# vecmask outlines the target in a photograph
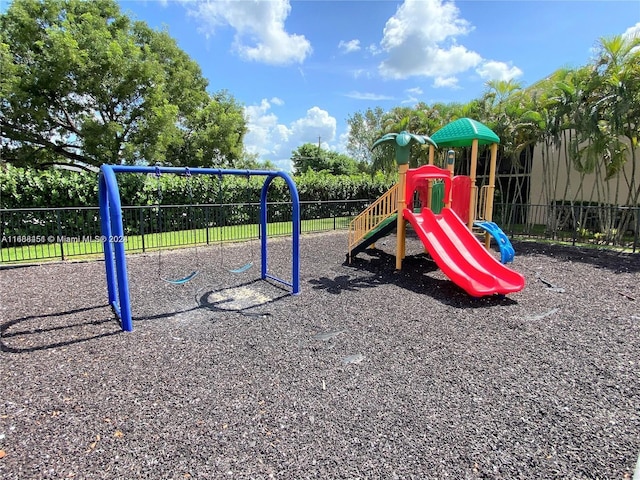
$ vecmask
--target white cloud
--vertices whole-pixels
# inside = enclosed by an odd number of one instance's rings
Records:
[[[263,99],[260,105],[245,106],[245,115],[247,122],[248,131],[245,137],[245,144],[249,152],[256,153],[261,156],[270,153],[270,147],[268,143],[286,140],[287,132],[280,129],[279,128],[277,115],[269,112],[271,105],[268,100]]]
[[[284,105],[284,101],[281,99],[277,97],[273,97],[270,101],[271,103],[275,105],[280,106]]]
[[[341,51],[341,52],[346,54],[347,53],[355,52],[359,50],[360,50],[360,41],[356,39],[351,40],[346,42],[341,40],[338,45],[338,47]]]
[[[295,136],[296,140],[300,144],[307,142],[313,142],[319,138],[326,142],[333,141],[335,137],[337,123],[335,118],[330,115],[327,111],[315,106],[307,110],[306,116],[296,120],[291,123],[290,131]]]
[[[635,26],[630,27],[623,33],[623,37],[629,41],[636,39],[640,40],[640,21],[634,25]],[[640,50],[640,46],[636,46],[631,49],[632,54],[637,51]]]
[[[291,164],[290,159],[292,151],[304,143],[317,143],[320,137],[323,148],[327,148],[335,140],[337,121],[327,111],[315,106],[308,109],[305,115],[287,125],[278,122],[278,117],[271,111],[272,105],[267,99],[263,99],[259,105],[253,105],[245,107],[245,114],[248,130],[244,141],[246,149],[251,153],[258,153],[260,160],[270,160],[279,168],[291,172]]]
[[[501,80],[508,81],[521,76],[523,74],[522,70],[515,66],[512,66],[506,63],[497,61],[490,60],[482,63],[475,71],[484,79],[489,80]]]
[[[435,88],[458,88],[458,79],[455,77],[442,77],[438,76],[434,79],[433,86]]]
[[[377,94],[368,92],[364,92],[353,91],[344,95],[347,97],[359,100],[371,100],[375,101],[384,100],[392,100],[395,98],[393,97],[381,94]]]
[[[630,39],[634,37],[640,37],[640,21],[633,26],[628,28],[622,35],[626,38]]]
[[[379,70],[383,77],[401,79],[413,76],[422,76],[447,78],[474,67],[480,63],[482,58],[479,54],[456,43],[456,38],[468,34],[472,29],[470,23],[459,17],[459,11],[453,3],[446,3],[441,0],[406,0],[385,25],[381,47],[388,56],[379,66]]]
[[[371,71],[366,69],[355,69],[351,71],[351,75],[352,75],[354,79],[363,78],[372,78],[372,75],[373,76]]]
[[[374,44],[370,44],[367,48],[367,50],[371,55],[375,56],[380,54],[383,52],[378,45]]]
[[[284,65],[294,63],[302,63],[312,50],[310,42],[302,35],[288,33],[285,29],[284,23],[291,10],[289,0],[250,1],[218,0],[214,2],[187,3],[190,13],[202,22],[207,35],[214,34],[217,28],[229,25],[235,30],[235,34],[233,47],[243,59],[275,65]]]
[[[423,90],[419,87],[415,87],[407,89],[405,91],[406,95],[407,93],[407,98],[401,101],[402,104],[409,104],[414,105],[416,104],[420,101],[417,97],[423,94]]]

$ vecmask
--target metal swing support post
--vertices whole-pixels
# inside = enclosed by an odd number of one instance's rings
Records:
[[[133,331],[133,326],[125,251],[124,234],[121,203],[116,173],[130,173],[151,174],[164,173],[171,174],[210,175],[262,176],[266,177],[261,193],[260,206],[261,275],[262,280],[270,279],[283,284],[291,288],[291,293],[295,295],[300,293],[300,230],[301,226],[299,196],[294,180],[285,172],[262,170],[246,170],[180,167],[156,167],[109,165],[105,164],[100,168],[99,189],[99,198],[102,236],[109,304],[119,320],[123,331]],[[289,188],[292,202],[292,278],[290,282],[269,274],[268,267],[267,236],[267,195],[269,186],[275,178],[282,178]]]

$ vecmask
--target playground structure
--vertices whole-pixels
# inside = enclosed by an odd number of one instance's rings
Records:
[[[125,249],[121,202],[116,173],[162,174],[195,175],[214,175],[221,178],[225,175],[246,176],[266,176],[261,192],[259,233],[261,246],[261,280],[270,279],[290,287],[293,295],[300,293],[300,209],[297,189],[291,177],[286,172],[262,170],[244,170],[178,167],[158,167],[101,165],[99,181],[99,203],[109,304],[120,322],[123,331],[133,331],[132,316]],[[289,188],[292,202],[292,249],[291,253],[292,269],[292,279],[288,281],[269,274],[267,244],[267,194],[271,182],[278,177],[283,179]],[[197,275],[197,270],[181,279],[171,280],[170,283],[178,284],[185,283]]]
[[[351,222],[349,229],[349,261],[358,253],[373,245],[379,239],[396,230],[396,269],[401,270],[405,252],[407,222],[413,227],[430,255],[447,276],[471,295],[476,297],[517,292],[524,288],[524,277],[503,264],[513,260],[513,247],[504,233],[492,220],[497,152],[499,138],[488,127],[472,119],[463,118],[449,124],[430,137],[401,132],[397,134],[387,134],[373,144],[373,149],[383,143],[394,143],[399,174],[398,182]],[[447,151],[447,169],[434,166],[435,148],[471,147],[470,176],[454,176],[455,151]],[[478,145],[490,145],[491,158],[489,181],[479,192],[476,183]],[[412,143],[429,144],[429,164],[409,170],[409,154]],[[492,237],[496,240],[501,252],[501,262],[497,261],[489,251]],[[474,234],[474,228],[484,231],[484,247]],[[418,201],[421,208],[413,208]]]

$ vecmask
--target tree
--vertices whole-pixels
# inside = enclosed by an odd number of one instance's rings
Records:
[[[388,157],[385,153],[383,149],[372,150],[372,147],[377,138],[383,135],[384,111],[379,106],[373,109],[369,108],[364,112],[358,112],[348,117],[347,122],[349,126],[349,134],[347,146],[347,152],[357,161],[367,164],[372,175],[379,170],[376,166],[384,164],[384,159]]]
[[[367,109],[364,113],[358,112],[348,118],[349,134],[347,149],[350,154],[356,158],[367,162],[371,175],[381,171],[388,177],[393,175],[397,172],[393,147],[385,143],[381,144],[379,148],[372,150],[372,146],[376,140],[386,134],[403,130],[420,135],[430,135],[453,120],[464,117],[478,118],[479,109],[479,101],[474,100],[466,104],[445,103],[436,103],[430,106],[422,102],[417,103],[414,107],[399,106],[385,113],[379,106],[374,109]],[[412,153],[410,161],[412,167],[428,163],[428,149],[416,146]]]
[[[295,174],[302,174],[311,171],[320,172],[324,171],[334,175],[348,175],[360,173],[365,170],[365,166],[352,158],[346,155],[323,149],[318,145],[307,143],[302,145],[292,152],[292,158]]]
[[[291,161],[292,159],[293,168],[296,174],[304,173],[311,170],[318,171],[328,170],[329,166],[327,155],[323,151],[319,145],[315,145],[311,143],[305,143],[292,152]]]
[[[210,95],[200,69],[165,31],[155,31],[142,22],[134,22],[121,12],[115,0],[15,0],[0,18],[0,95],[1,154],[4,160],[20,165],[43,166],[54,164],[73,165],[86,168],[104,163],[156,163],[192,165],[231,164],[242,155],[242,141],[247,127],[241,108],[227,92]]]
[[[584,153],[600,165],[600,169],[605,173],[605,179],[617,178],[614,203],[620,204],[620,188],[623,178],[628,192],[623,201],[625,205],[637,205],[640,197],[640,188],[637,175],[637,149],[639,145],[640,127],[640,33],[630,36],[621,35],[601,39],[589,84],[590,101],[591,107],[585,114],[587,121],[590,142]],[[625,211],[619,225],[614,234],[619,240],[633,220],[633,216],[630,211]],[[599,223],[613,227],[615,220],[609,217],[606,222]],[[630,160],[630,172],[624,167]],[[609,234],[614,230],[608,229]],[[626,139],[627,143],[621,140]]]
[[[639,144],[640,128],[640,34],[626,38],[621,35],[601,39],[594,70],[598,73],[590,78],[597,80],[598,94],[594,100],[593,114],[597,116],[592,123],[594,132],[601,140],[603,157],[606,162],[607,178],[618,174],[623,168],[628,159],[627,150],[630,150],[630,157],[632,164],[631,176],[627,180],[629,194],[625,200],[627,205],[637,204],[640,197],[640,188],[636,184],[636,150]],[[621,137],[626,138],[630,147],[619,141]]]
[[[167,153],[168,162],[174,164],[197,166],[203,165],[224,168],[233,168],[243,161],[246,155],[243,151],[243,139],[246,132],[246,123],[242,107],[228,92],[222,91],[213,95],[210,101],[202,108],[184,119],[182,127],[180,140],[171,145]]]
[[[268,159],[264,160],[259,160],[259,153],[252,153],[245,151],[242,158],[235,163],[234,168],[238,169],[267,170],[279,170],[275,163]]]
[[[368,170],[366,162],[359,162],[345,154],[331,151],[327,153],[330,161],[331,173],[335,175],[353,175],[361,173],[366,173]]]

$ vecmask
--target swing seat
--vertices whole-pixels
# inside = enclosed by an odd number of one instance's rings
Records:
[[[188,282],[198,275],[199,272],[197,270],[195,271],[185,277],[178,279],[168,279],[162,278],[162,280],[168,283],[176,285],[180,285]]]
[[[230,270],[229,269],[230,273],[242,273],[250,269],[253,265],[252,261],[238,268]]]

